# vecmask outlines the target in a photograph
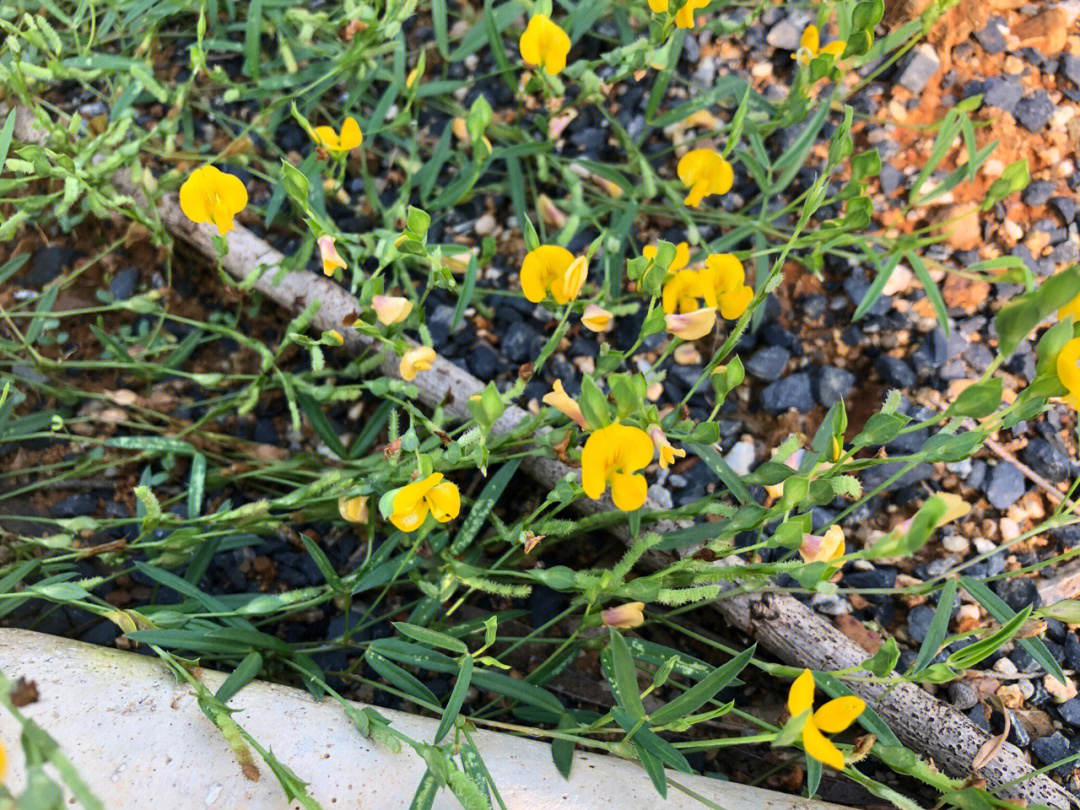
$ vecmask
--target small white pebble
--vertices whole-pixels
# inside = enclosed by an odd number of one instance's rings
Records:
[[[1044,679],[1043,684],[1048,693],[1053,697],[1055,702],[1059,704],[1064,703],[1077,696],[1077,689],[1072,679],[1066,676],[1066,684],[1062,685],[1053,675],[1047,674]]]
[[[945,537],[942,542],[944,549],[950,553],[959,554],[965,554],[969,549],[969,543],[967,539],[960,535],[953,534]]]
[[[992,553],[997,547],[993,541],[983,537],[976,537],[973,542],[976,550],[979,554]]]
[[[489,235],[494,230],[496,222],[494,217],[490,214],[484,214],[477,219],[475,223],[474,230],[476,234],[482,236]]]
[[[996,661],[993,666],[994,671],[1006,675],[1015,675],[1018,671],[1014,663],[1009,658],[1001,658]]]

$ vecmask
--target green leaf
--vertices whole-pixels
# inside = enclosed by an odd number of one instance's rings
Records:
[[[457,555],[463,553],[480,531],[499,498],[512,479],[522,461],[519,456],[508,461],[488,480],[456,534],[450,548],[450,554]]]
[[[823,771],[823,767],[820,761],[809,755],[806,756],[807,772],[807,796],[812,799],[816,794],[820,786]]]
[[[463,658],[453,689],[448,700],[439,725],[436,731],[433,741],[437,746],[449,731],[458,715],[471,682],[474,663],[471,655],[466,654]]]
[[[423,702],[435,706],[439,705],[439,700],[430,689],[412,675],[374,650],[370,648],[364,652],[364,659],[380,677],[407,694],[417,698]]]
[[[431,646],[449,650],[459,654],[466,654],[468,649],[465,643],[454,637],[428,628],[403,622],[393,622],[393,626],[401,633],[423,643]]]
[[[887,444],[895,438],[910,419],[910,417],[894,413],[875,413],[868,419],[862,431],[851,441],[856,448],[868,445],[875,446]]]
[[[607,426],[611,423],[611,414],[607,399],[590,376],[586,375],[582,377],[581,394],[578,399],[578,403],[589,426],[594,430]]]
[[[556,768],[564,779],[569,780],[572,766],[574,750],[575,745],[572,741],[558,738],[554,738],[551,743],[551,755]],[[577,722],[571,714],[564,714],[559,719],[558,730],[567,730],[577,728]]]
[[[947,336],[950,330],[947,308],[945,302],[938,286],[931,276],[922,259],[914,250],[905,254],[915,273],[923,287],[934,309],[939,324]]]
[[[995,412],[1001,403],[1003,394],[1003,380],[999,377],[993,377],[970,386],[963,390],[946,411],[945,418],[957,416],[968,416],[976,418],[986,417]]]
[[[692,443],[688,443],[684,446],[698,456],[720,479],[736,499],[743,504],[753,503],[753,499],[746,486],[737,474],[731,468],[720,453],[711,446]]]
[[[669,766],[684,773],[694,773],[683,754],[645,725],[641,724],[620,707],[614,707],[611,711],[612,718],[629,734],[633,730],[633,742],[643,748]]]
[[[974,666],[998,650],[1017,633],[1028,619],[1032,610],[1032,605],[1027,605],[1024,609],[1003,625],[998,631],[987,637],[951,653],[944,662],[946,666],[962,671]]]
[[[301,532],[300,537],[308,553],[312,558],[328,585],[337,593],[343,593],[347,590],[344,586],[340,577],[335,570],[331,562],[323,551],[312,538]]]
[[[756,644],[737,655],[690,688],[648,716],[652,725],[664,725],[675,720],[683,718],[695,712],[718,693],[729,685],[742,671],[752,658],[756,648]]]
[[[889,637],[874,655],[862,662],[861,668],[869,671],[876,676],[883,678],[893,672],[899,659],[900,653],[894,638]]]
[[[914,674],[925,669],[937,655],[946,636],[958,587],[958,581],[951,577],[946,583],[939,597],[938,605],[925,638],[921,646],[916,660],[911,670]]]
[[[612,687],[617,701],[636,721],[646,716],[637,681],[636,666],[625,640],[613,626],[610,630],[610,641],[609,648],[611,657],[613,678]]]
[[[968,576],[961,576],[960,581],[964,587],[988,612],[997,622],[1007,623],[1016,613],[983,583]],[[1040,638],[1024,638],[1017,641],[1049,674],[1054,676],[1063,686],[1067,683],[1063,672]]]
[[[254,651],[245,656],[236,668],[220,686],[214,696],[223,703],[227,703],[229,699],[233,696],[258,675],[262,668],[263,658],[259,652]]]
[[[431,770],[426,770],[420,782],[417,787],[409,806],[409,810],[430,810],[433,806],[436,795],[439,789],[439,786]]]

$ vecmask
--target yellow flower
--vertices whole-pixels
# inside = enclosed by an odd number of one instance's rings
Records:
[[[575,422],[584,430],[588,428],[585,418],[578,404],[565,391],[561,380],[556,379],[553,384],[553,390],[541,398],[543,403],[556,409]]]
[[[1078,295],[1069,302],[1058,309],[1057,316],[1059,320],[1064,320],[1071,314],[1076,320],[1080,320],[1080,295]]]
[[[334,236],[324,235],[318,238],[317,243],[319,248],[323,271],[326,276],[333,276],[336,269],[339,268],[345,269],[347,265],[336,249]]]
[[[709,306],[720,308],[722,316],[728,320],[735,320],[743,314],[753,298],[753,290],[745,285],[745,273],[742,263],[732,254],[712,254],[706,260],[706,267],[700,271],[704,298]]]
[[[686,29],[695,27],[695,11],[705,7],[709,4],[710,0],[689,0],[676,12],[675,19],[677,27]]]
[[[676,244],[676,254],[669,267],[668,270],[673,273],[680,270],[689,264],[689,245],[686,241]],[[644,247],[642,252],[645,257],[652,259],[656,257],[658,250],[656,246],[650,245]]]
[[[338,505],[339,513],[344,520],[353,523],[366,523],[369,515],[368,506],[368,496],[358,496],[353,498],[343,497],[338,500]]]
[[[413,305],[411,301],[403,297],[375,295],[372,300],[372,306],[379,321],[385,325],[389,325],[404,321],[411,312]]]
[[[838,40],[829,43],[823,47],[819,47],[820,37],[818,28],[811,24],[806,27],[802,33],[800,41],[800,47],[791,57],[803,65],[809,65],[812,59],[823,54],[830,54],[837,60],[846,48],[846,43]]]
[[[803,745],[807,755],[838,770],[842,770],[844,766],[844,756],[823,733],[838,733],[848,728],[865,709],[865,701],[855,696],[844,696],[829,701],[807,717],[802,732]],[[789,691],[788,706],[790,714],[795,717],[813,709],[815,683],[811,673],[807,668],[793,683]]]
[[[331,126],[320,126],[315,128],[314,133],[316,142],[328,150],[335,152],[347,152],[361,145],[363,140],[362,132],[356,119],[350,116],[346,118],[342,125],[340,136]]]
[[[667,438],[664,432],[660,426],[655,424],[649,427],[649,435],[659,456],[659,462],[662,469],[668,469],[670,465],[674,463],[675,458],[682,458],[686,457],[686,450],[681,448],[676,449]]]
[[[192,172],[180,188],[179,200],[182,211],[192,222],[199,223],[211,221],[217,226],[219,233],[224,234],[232,230],[234,217],[247,206],[248,194],[242,181],[233,175],[221,171],[215,167],[207,165]]]
[[[708,5],[709,0],[689,0],[675,14],[676,26],[682,28],[689,28],[694,27],[695,23],[694,14],[695,11]],[[669,0],[648,0],[650,8],[654,13],[662,13],[668,11],[670,6]]]
[[[519,48],[522,59],[531,66],[543,66],[548,74],[555,75],[565,69],[567,57],[571,44],[569,36],[546,15],[538,14],[531,18],[519,41]]]
[[[613,324],[613,314],[609,311],[597,305],[589,303],[586,307],[581,320],[583,326],[589,330],[598,333],[608,331]]]
[[[644,622],[643,610],[644,602],[633,602],[602,611],[602,621],[605,626],[614,627],[618,629],[631,629],[641,626]]]
[[[422,74],[418,65],[411,71],[406,78],[406,89],[413,90]]]
[[[702,148],[690,151],[680,159],[677,168],[679,179],[691,189],[684,202],[688,206],[696,208],[706,196],[726,194],[731,188],[733,183],[733,168],[716,150]]]
[[[394,526],[405,532],[411,532],[419,528],[424,522],[429,512],[439,523],[445,523],[457,517],[460,511],[460,494],[456,485],[451,482],[445,481],[442,473],[434,473],[424,479],[404,486],[395,493],[392,504],[393,511],[390,518]]]
[[[810,534],[805,535],[798,551],[803,560],[808,563],[819,562],[829,562],[843,556],[846,550],[844,533],[840,526],[834,524],[821,536]]]
[[[339,345],[339,346],[344,344],[344,338],[340,332],[336,330],[331,330],[325,333]]]
[[[715,309],[709,308],[705,308],[686,313],[666,315],[666,329],[676,337],[686,340],[696,340],[712,332],[716,321]]]
[[[399,363],[399,373],[405,381],[413,381],[419,372],[430,369],[437,356],[433,348],[425,346],[420,346],[406,352]]]
[[[647,497],[647,483],[644,476],[636,473],[651,462],[653,455],[653,445],[647,434],[639,428],[616,424],[595,431],[588,438],[583,449],[581,461],[582,471],[582,485],[587,496],[595,500],[602,496],[610,481],[614,506],[625,511],[633,511],[644,505]]]
[[[677,310],[683,313],[691,312],[699,308],[698,298],[704,297],[705,293],[701,276],[697,270],[681,270],[667,280],[663,287],[662,296],[662,307],[666,313],[672,313]]]
[[[1057,357],[1056,366],[1057,375],[1062,384],[1069,392],[1064,398],[1072,407],[1080,409],[1080,367],[1078,363],[1080,359],[1080,338],[1074,338],[1066,343]]]
[[[569,251],[562,247],[553,245],[543,245],[529,252],[524,259],[520,275],[521,284],[524,295],[530,302],[537,303],[542,302],[549,291],[558,304],[563,305],[576,298],[587,276],[587,264],[584,257],[575,258]]]

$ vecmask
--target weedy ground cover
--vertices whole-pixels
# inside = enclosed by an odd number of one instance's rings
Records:
[[[414,748],[429,765],[412,806],[429,807],[438,788],[471,808],[505,806],[469,736],[478,725],[550,739],[553,762],[566,774],[582,746],[638,759],[662,797],[693,771],[807,792],[850,782],[860,801],[996,808],[1028,789],[1062,790],[1039,773],[991,784],[978,777],[1023,724],[1015,712],[1032,695],[984,689],[986,741],[965,772],[945,774],[910,750],[854,689],[917,682],[943,697],[1018,658],[1062,706],[1076,697],[1065,657],[1078,604],[1067,597],[1040,606],[1029,575],[1072,557],[1067,547],[1006,568],[1003,554],[1073,525],[1073,483],[1017,532],[941,566],[942,538],[965,537],[975,495],[943,481],[1010,432],[1072,412],[1080,400],[1080,271],[1066,265],[1038,278],[1021,255],[941,255],[974,216],[997,216],[1029,186],[1028,162],[1001,159],[982,93],[967,94],[922,129],[928,143],[892,216],[874,210],[889,169],[868,133],[879,78],[913,64],[913,48],[951,4],[930,4],[917,19],[885,21],[882,0],[798,3],[436,3],[110,2],[18,2],[1,10],[0,222],[0,613],[8,623],[155,654],[196,689],[203,710],[245,763],[257,751],[292,800],[316,808],[303,780],[230,715],[228,700],[256,676],[298,685],[335,701],[377,745]],[[955,287],[998,290],[980,369],[927,404],[914,402],[915,376],[899,357],[881,354],[874,379],[860,380],[841,359],[861,334],[906,330],[885,315],[904,276],[943,355],[959,326]],[[761,595],[759,621],[768,621],[768,596],[793,593],[872,648],[858,667],[814,673],[715,621],[708,605],[749,591]],[[224,266],[241,227],[282,252],[277,271],[333,280],[356,304],[327,330],[312,328],[325,302],[313,284],[282,309]],[[17,806],[58,806],[47,763],[87,807],[100,806],[43,730],[27,723],[22,752],[36,776]],[[727,49],[759,40],[767,18],[798,36],[776,42],[768,71],[716,69]],[[192,253],[154,204],[175,194],[186,224],[212,234],[215,258]],[[378,714],[383,705],[441,717],[435,740],[411,740]],[[802,321],[821,323],[828,354],[811,370],[784,371],[801,349]],[[426,399],[439,358],[450,359],[477,387]],[[525,474],[541,457],[570,466],[550,487]],[[199,686],[194,663],[233,673],[216,694]],[[1078,755],[1066,743],[1042,770],[1065,774]],[[976,207],[942,207],[974,187]],[[1028,358],[1024,384],[1008,369]]]

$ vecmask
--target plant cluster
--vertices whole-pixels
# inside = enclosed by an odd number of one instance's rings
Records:
[[[1032,617],[1078,618],[1072,603],[1014,612],[977,579],[941,575],[908,592],[939,597],[933,624],[914,665],[899,673],[895,640],[852,670],[815,674],[694,635],[679,618],[739,585],[767,593],[789,576],[802,594],[834,594],[842,565],[912,555],[969,507],[948,494],[928,498],[909,519],[866,548],[849,547],[839,521],[918,464],[970,459],[996,431],[1038,417],[1057,397],[1080,406],[1080,270],[1073,268],[1037,284],[1020,261],[1007,256],[963,269],[968,275],[1027,287],[995,316],[999,354],[987,372],[939,414],[912,420],[894,390],[859,430],[850,430],[844,401],[829,408],[813,436],[789,435],[753,473],[738,475],[719,451],[721,410],[745,382],[738,341],[759,321],[790,260],[820,275],[829,256],[866,261],[876,275],[855,316],[866,314],[901,261],[912,266],[947,330],[945,303],[922,250],[939,239],[948,221],[900,237],[875,230],[869,186],[882,167],[875,149],[855,153],[852,70],[897,60],[933,20],[935,10],[879,39],[882,0],[823,2],[802,35],[789,94],[774,103],[733,74],[686,100],[669,96],[688,31],[736,32],[723,7],[703,1],[580,4],[564,15],[547,0],[452,13],[444,1],[347,2],[313,10],[267,0],[240,11],[212,1],[186,11],[166,2],[28,3],[1,11],[0,101],[34,111],[41,142],[16,140],[14,111],[0,127],[0,240],[15,240],[32,224],[52,223],[65,232],[119,215],[163,246],[172,239],[154,210],[115,182],[120,169],[151,202],[175,191],[185,217],[209,229],[222,261],[239,222],[290,237],[284,271],[311,268],[354,294],[360,308],[334,329],[309,335],[320,301],[306,300],[273,346],[245,330],[246,319],[269,306],[219,268],[217,282],[245,302],[199,322],[180,317],[157,289],[80,310],[54,311],[62,280],[2,311],[0,442],[61,441],[83,449],[79,458],[25,470],[6,498],[41,490],[28,474],[66,483],[133,468],[135,516],[45,519],[50,535],[4,533],[0,616],[32,600],[83,611],[115,624],[127,643],[148,645],[197,690],[200,705],[243,761],[253,747],[274,771],[289,799],[316,808],[302,781],[233,719],[228,699],[257,675],[292,681],[338,701],[360,731],[386,746],[413,748],[429,766],[412,805],[424,809],[445,786],[468,808],[505,806],[470,736],[479,724],[550,738],[554,763],[569,774],[576,745],[638,758],[662,796],[691,767],[687,754],[743,743],[803,748],[811,797],[827,765],[903,809],[912,802],[852,765],[868,758],[929,785],[954,807],[1006,807],[980,785],[949,779],[916,758],[849,686],[857,681],[947,683],[1012,641],[1062,681],[1065,676],[1039,637],[1021,633]],[[438,373],[429,299],[436,290],[455,300],[454,323],[485,306],[478,282],[499,249],[491,238],[469,247],[432,232],[457,206],[491,191],[509,198],[521,246],[495,295],[519,296],[549,312],[555,330],[514,381],[488,384],[468,398],[469,419],[453,423],[441,403],[419,406],[428,376]],[[278,592],[213,595],[200,585],[215,555],[291,532],[324,581]],[[970,99],[940,121],[934,150],[909,195],[911,212],[975,176],[994,148],[977,149]],[[271,396],[283,399],[294,432],[309,428],[323,450],[255,460],[221,434],[215,419],[250,415]],[[577,380],[555,379],[538,408],[507,428],[500,421],[578,326],[602,340],[594,365]],[[582,104],[598,108],[620,145],[621,159],[607,163],[559,156],[551,144]],[[547,685],[587,651],[597,651],[616,703],[603,713],[566,705]],[[691,454],[716,475],[719,493],[673,509],[650,502],[650,476]],[[791,681],[786,721],[775,726],[721,698],[748,666]],[[358,709],[343,698],[341,682],[398,698],[442,718],[433,743],[410,739],[371,707]],[[286,641],[277,629],[308,611],[337,608],[348,618],[333,646],[355,656],[340,672],[319,665],[326,644]],[[48,759],[69,789],[86,791],[36,725],[24,723],[23,750],[35,774],[18,806],[58,806],[42,765]],[[468,86],[449,69],[487,51],[527,125],[514,124],[481,93],[465,108]],[[536,551],[556,555],[611,527],[632,539],[613,566],[537,565]],[[506,611],[538,585],[566,595],[564,610],[522,638],[502,631]],[[1038,374],[1030,386],[1005,402],[999,365],[1056,312],[1057,322],[1038,337]],[[610,85],[651,80],[645,132],[630,134],[605,108]],[[536,500],[501,509],[530,458],[558,459],[572,470]],[[182,428],[161,416],[149,394],[173,379],[199,388],[205,408]],[[98,589],[136,574],[180,601],[116,607]],[[96,355],[69,359],[66,323],[138,315],[142,327],[92,328]],[[363,538],[362,550],[343,562],[294,524],[319,520]],[[949,617],[961,587],[995,619],[992,626],[949,636]],[[189,358],[227,342],[256,360],[235,374],[194,368]],[[702,373],[678,403],[659,399],[672,362],[700,356]],[[112,371],[140,382],[140,392],[79,391],[63,375]],[[631,246],[631,226],[662,216],[680,224],[686,239]],[[56,88],[72,86],[103,102],[108,113],[88,119],[57,101]],[[1014,164],[988,189],[984,211],[1027,184],[1026,165]],[[551,654],[531,672],[508,674],[514,651],[529,641],[551,645]],[[211,695],[181,653],[233,671],[223,688]],[[167,81],[154,60],[166,38],[186,50],[186,68]],[[364,197],[373,227],[347,231],[332,210]],[[574,58],[575,48],[604,16],[614,19],[599,56]],[[712,738],[710,723],[728,714],[757,727],[756,735]],[[97,435],[102,401],[132,409],[118,431]],[[326,413],[363,405],[364,426],[344,437]],[[934,171],[959,137],[968,147],[968,161],[942,178]],[[928,436],[915,453],[885,456],[883,446],[920,431]],[[416,122],[428,107],[448,120],[433,144]],[[127,533],[117,546],[88,552],[80,539],[115,530]],[[291,125],[307,136],[303,149],[281,149],[271,135]],[[626,349],[607,339],[623,320],[644,316]],[[224,149],[197,136],[209,117],[231,135]],[[688,640],[686,650],[648,640],[652,623]],[[897,466],[886,481],[864,492],[862,474],[885,463]],[[454,678],[444,699],[421,679],[425,672]],[[858,722],[868,734],[854,745],[828,739]],[[339,347],[355,332],[372,348],[351,359]],[[1072,489],[1044,526],[1069,524]],[[835,523],[815,526],[814,508],[841,504]],[[801,133],[778,155],[770,138],[795,125]],[[688,652],[692,644],[728,658],[719,668]],[[23,269],[25,253],[0,266],[2,283]],[[430,24],[432,42],[407,35],[416,17]],[[467,619],[469,599],[505,608]],[[646,554],[686,552],[646,570]],[[653,161],[644,145],[677,133]],[[494,697],[463,712],[470,690]],[[708,392],[711,410],[689,407],[696,392]],[[384,356],[396,357],[397,375],[378,374]],[[391,619],[395,637],[364,635]],[[91,556],[108,569],[89,574],[79,565]],[[167,112],[150,123],[142,111],[155,103]],[[190,336],[176,340],[166,324],[184,324]],[[635,362],[644,345],[657,347],[648,363]],[[833,698],[814,710],[815,686]],[[738,552],[745,565],[712,564]],[[648,712],[643,696],[665,696]],[[230,73],[214,55],[239,62]]]

